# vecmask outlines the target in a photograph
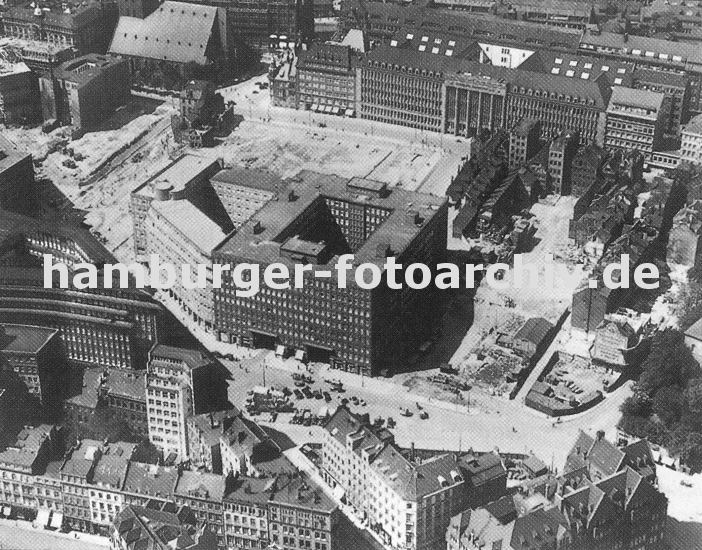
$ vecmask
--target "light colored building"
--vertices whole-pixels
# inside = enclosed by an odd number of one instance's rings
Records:
[[[344,407],[339,407],[326,425],[322,454],[323,476],[339,497],[344,496],[360,515],[367,517],[370,528],[379,533],[386,545],[409,550],[432,550],[444,544],[446,530],[452,516],[472,503],[493,500],[505,494],[506,474],[499,457],[489,454],[479,458],[448,453],[415,453],[414,448],[405,451],[395,445],[391,434],[386,431],[374,431]]]
[[[619,149],[627,151],[637,150],[643,153],[648,160],[654,151],[659,150],[667,122],[669,100],[665,94],[642,90],[636,90],[615,86],[612,90],[612,95],[606,113],[606,121],[604,145],[608,149]]]
[[[224,525],[227,548],[268,548],[269,537],[267,515],[267,503],[276,488],[276,478],[258,478],[239,476],[234,482],[232,488],[224,498]]]
[[[188,450],[186,420],[191,414],[199,413],[197,400],[201,385],[206,384],[213,362],[199,351],[161,345],[157,345],[151,350],[147,370],[146,392],[147,398],[147,418],[150,441],[163,452],[165,458],[175,454],[178,461],[188,460]],[[208,396],[200,395],[198,400],[205,400]]]
[[[136,444],[124,442],[116,442],[104,446],[103,451],[95,468],[89,493],[91,520],[97,532],[105,536],[109,534],[109,528],[115,517],[124,506],[124,497],[122,491],[127,472],[129,462],[136,448]]]
[[[147,264],[152,254],[158,254],[160,265],[169,264],[178,270],[190,268],[189,277],[193,284],[197,279],[200,266],[205,270],[206,283],[205,288],[185,288],[182,282],[181,272],[175,273],[175,284],[166,291],[194,321],[210,329],[214,320],[212,286],[213,281],[211,251],[226,238],[223,228],[228,228],[229,222],[220,216],[218,225],[211,217],[216,217],[216,198],[207,180],[221,168],[217,161],[187,154],[132,192],[131,207],[137,260]]]
[[[58,433],[56,427],[48,425],[41,425],[35,428],[25,428],[18,435],[17,442],[0,453],[0,513],[4,516],[33,520],[40,510],[48,510],[51,506],[43,497],[39,497],[35,485],[35,476],[45,474],[51,456],[56,450],[56,442],[58,438]],[[51,500],[55,501],[54,488],[51,489]]]
[[[217,535],[218,547],[222,550],[226,547],[224,537],[223,504],[225,492],[225,477],[221,475],[183,470],[179,474],[174,493],[176,504],[188,507],[193,511],[199,523],[206,523],[211,531]]]
[[[223,474],[257,476],[261,477],[289,469],[287,465],[287,459],[281,456],[281,449],[270,437],[265,431],[254,422],[240,415],[233,419],[219,439]]]
[[[179,306],[197,322],[210,329],[214,321],[214,307],[212,289],[212,267],[211,252],[226,236],[219,226],[188,200],[157,200],[152,203],[146,219],[147,250],[151,254],[158,254],[161,264],[169,264],[177,270],[189,268],[191,283],[200,277],[198,271],[202,266],[206,266],[206,284],[204,288],[187,288],[177,272],[174,285],[167,290],[168,294],[178,302]]]
[[[697,115],[685,125],[682,131],[682,136],[680,156],[680,160],[692,163],[698,165],[702,165],[702,115]]]
[[[268,171],[247,169],[238,166],[225,169],[212,176],[210,183],[236,229],[247,221],[266,204],[284,190],[285,186],[280,177]]]

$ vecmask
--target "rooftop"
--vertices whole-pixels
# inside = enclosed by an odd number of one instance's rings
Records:
[[[641,109],[658,113],[662,107],[665,96],[663,93],[659,93],[646,90],[638,90],[616,86],[612,88],[609,110],[619,106]]]
[[[136,462],[130,462],[125,477],[125,481],[123,487],[124,492],[158,498],[163,500],[172,498],[178,477],[178,471],[176,467],[168,467]]]
[[[285,187],[285,182],[277,175],[266,170],[260,170],[250,169],[240,166],[233,167],[224,169],[218,172],[210,178],[210,181],[225,184],[236,185],[273,192],[278,192]]]
[[[23,468],[30,468],[34,463],[43,444],[46,439],[50,437],[55,427],[47,424],[43,424],[36,427],[26,427],[21,430],[17,437],[17,442],[0,453],[0,463],[3,463]]]
[[[643,59],[657,59],[661,61],[682,64],[688,63],[692,65],[702,64],[702,50],[698,45],[681,42],[677,42],[634,35],[627,35],[608,32],[593,32],[587,29],[583,34],[579,46],[584,49],[595,49],[587,46],[593,46],[597,48],[606,48],[620,52],[633,57],[639,57]]]
[[[251,503],[249,504],[264,505],[269,500],[276,487],[276,479],[272,478],[256,478],[240,475],[235,480],[231,489],[225,497],[225,501]]]
[[[103,446],[102,442],[96,440],[84,439],[68,451],[61,469],[61,474],[75,477],[86,478],[93,467],[97,454],[101,452]]]
[[[219,166],[215,159],[207,158],[191,154],[186,154],[169,165],[164,169],[135,189],[134,193],[143,196],[154,198],[156,189],[162,190],[171,196],[176,196],[184,191],[187,185],[207,171]]]
[[[217,15],[217,7],[166,0],[159,8],[144,19],[123,16],[119,19],[109,51],[116,54],[134,57],[141,57],[182,63],[193,62],[204,64],[208,63],[207,50]]]
[[[226,235],[218,225],[187,199],[177,200],[153,201],[150,207],[172,225],[178,232],[195,245],[200,252],[207,255],[226,238]]]
[[[184,550],[195,547],[199,550],[215,550],[217,546],[217,538],[207,527],[198,527],[196,517],[188,507],[182,507],[177,509],[163,505],[161,509],[128,505],[115,518],[113,523],[115,531],[126,544],[127,550],[144,550],[159,549]]]
[[[0,324],[0,351],[36,354],[40,352],[49,341],[58,333],[58,329],[28,325],[6,324]]]
[[[327,199],[346,201],[350,203],[383,209],[388,214],[355,253],[355,262],[360,263],[366,262],[381,263],[386,260],[377,256],[379,247],[389,247],[399,258],[427,223],[445,203],[445,199],[426,194],[394,189],[385,197],[374,196],[347,188],[348,179],[309,171],[303,171],[287,181],[286,200],[271,201],[261,208],[253,218],[245,222],[236,233],[229,236],[215,251],[221,256],[243,258],[264,264],[279,262],[292,266],[294,261],[281,255],[281,244],[293,234],[289,233],[295,222],[312,213],[316,207],[322,209]],[[417,215],[408,215],[410,210]]]
[[[175,489],[175,494],[186,497],[193,498],[221,503],[224,497],[225,491],[225,480],[224,476],[216,474],[204,472],[194,472],[185,470],[180,473]]]
[[[125,61],[121,58],[116,56],[91,53],[63,63],[57,70],[56,75],[58,79],[69,81],[81,85],[85,84],[101,74],[106,69],[120,64]]]
[[[155,360],[162,358],[175,361],[179,361],[190,370],[212,364],[212,360],[204,353],[198,350],[186,348],[182,348],[161,344],[156,344],[150,353],[151,360]]]
[[[271,496],[271,501],[279,504],[297,508],[330,514],[336,510],[337,506],[333,500],[319,487],[301,474],[293,477],[285,476],[279,477],[276,485],[276,489]]]
[[[683,129],[683,133],[690,133],[695,134],[702,135],[702,113],[694,117],[685,125]]]

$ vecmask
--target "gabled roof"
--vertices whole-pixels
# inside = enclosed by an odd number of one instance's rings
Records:
[[[170,1],[165,2],[155,11],[144,19],[122,16],[119,20],[109,51],[115,54],[181,63],[194,62],[201,64],[207,64],[207,47],[212,34],[217,15],[217,8],[204,5]]]
[[[539,346],[554,327],[553,324],[544,318],[538,317],[528,319],[515,335],[515,340],[525,340]]]

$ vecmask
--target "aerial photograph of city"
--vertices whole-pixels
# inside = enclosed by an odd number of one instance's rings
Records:
[[[0,0],[0,550],[702,550],[702,0]]]

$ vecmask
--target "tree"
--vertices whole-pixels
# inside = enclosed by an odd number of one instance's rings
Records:
[[[653,338],[650,354],[642,365],[642,374],[637,385],[651,397],[661,388],[676,385],[682,388],[686,386],[688,379],[697,377],[701,374],[699,365],[684,342],[684,334],[678,330],[668,329],[656,334]]]
[[[621,411],[624,416],[637,416],[645,418],[651,415],[653,408],[652,410],[653,401],[645,392],[637,391],[633,395],[625,400],[621,407]]]
[[[691,468],[693,472],[698,472],[702,470],[702,434],[694,432],[689,434],[681,450],[680,455],[681,462]]]
[[[658,389],[653,399],[653,411],[660,419],[664,423],[668,426],[672,426],[679,421],[682,415],[685,400],[681,388],[677,386],[669,386]]]
[[[690,380],[684,394],[687,407],[690,412],[702,415],[702,378],[696,378]]]

